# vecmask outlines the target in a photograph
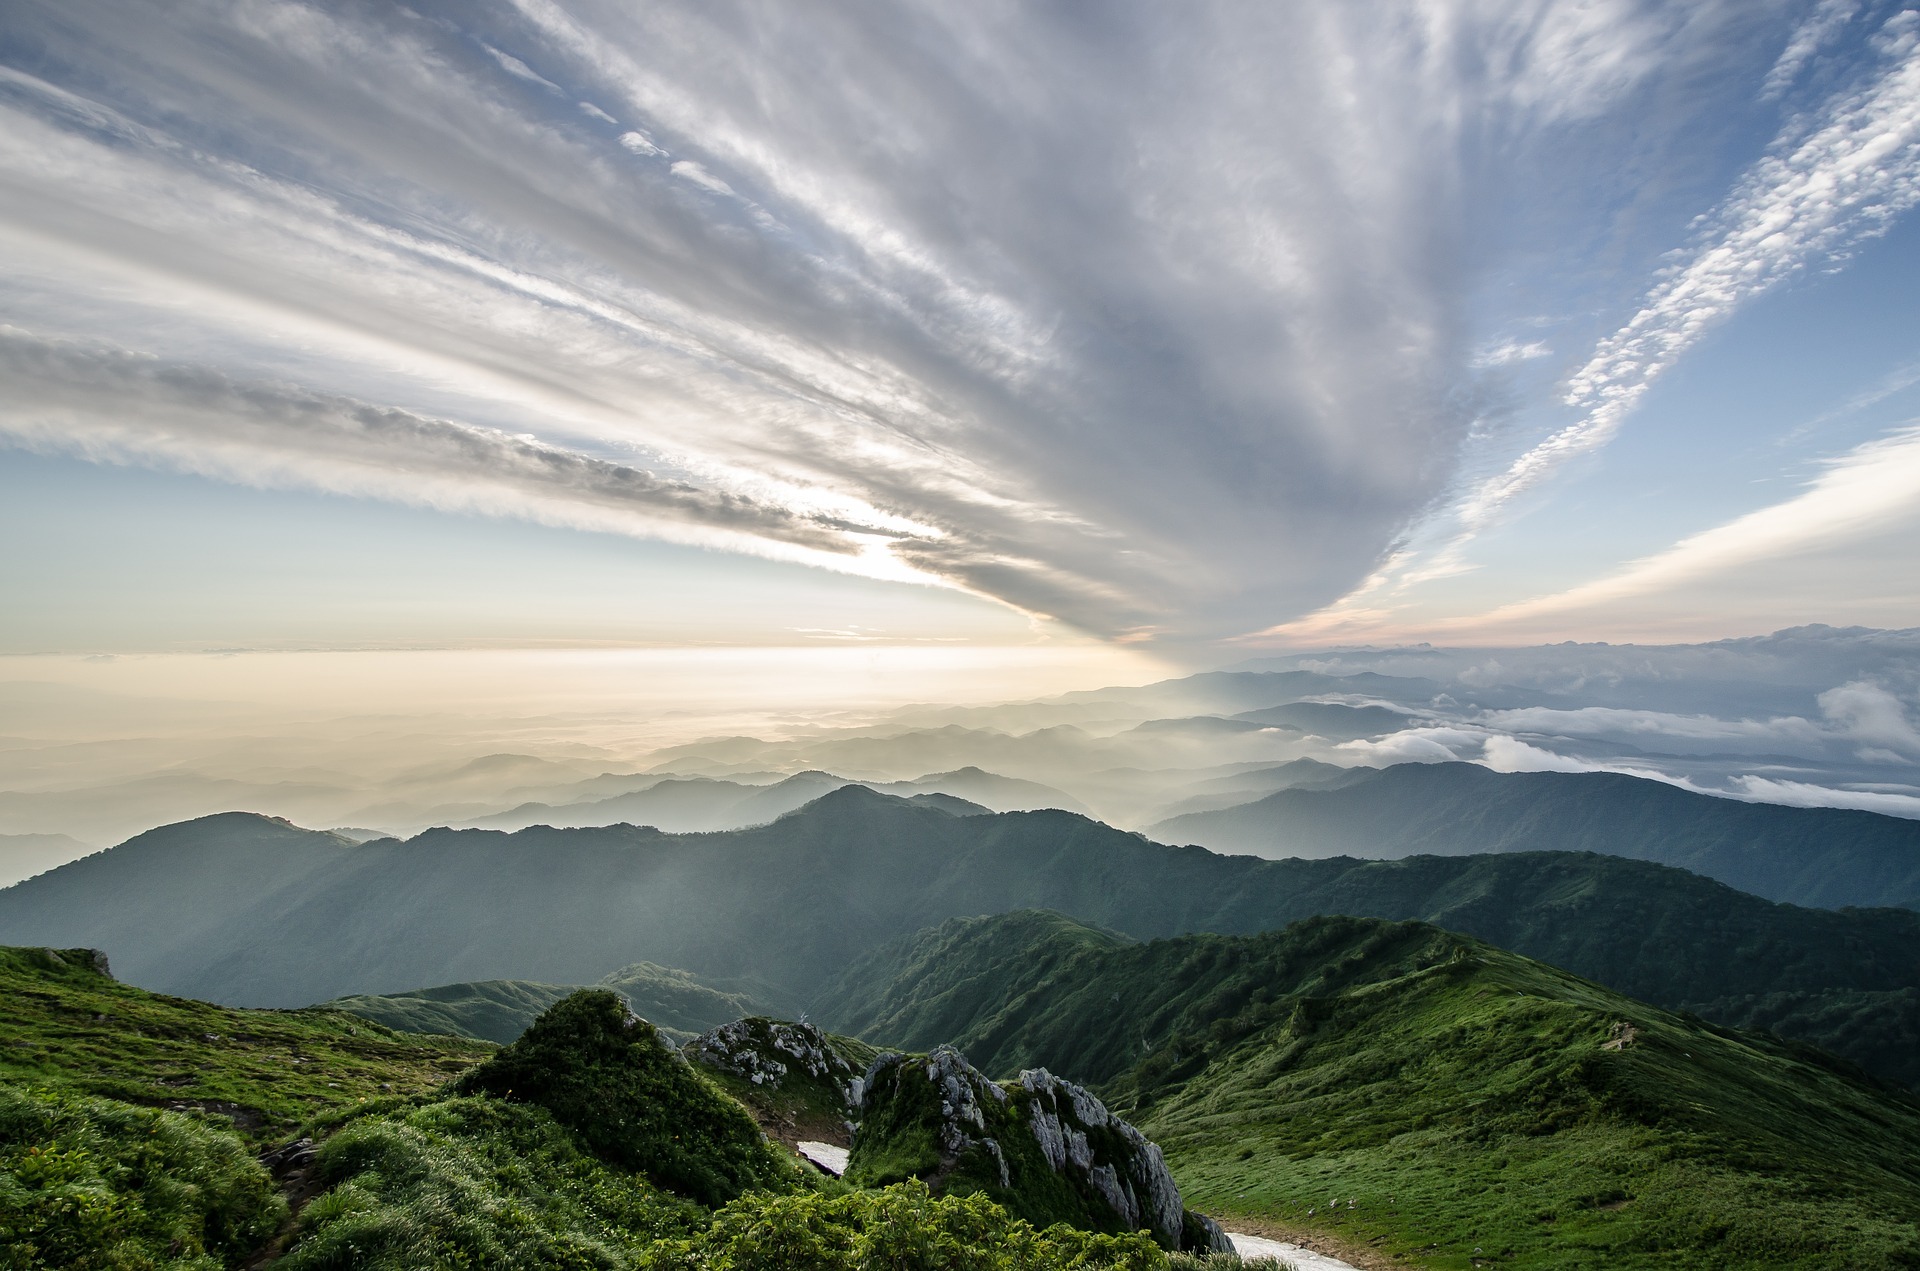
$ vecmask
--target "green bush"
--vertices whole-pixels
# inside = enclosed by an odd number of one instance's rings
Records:
[[[217,1269],[265,1243],[285,1217],[285,1205],[269,1177],[235,1133],[183,1115],[74,1095],[0,1085],[0,1268],[10,1271],[57,1267],[77,1271],[140,1271],[154,1267]]]
[[[1038,1230],[980,1194],[934,1197],[924,1183],[915,1180],[876,1190],[845,1193],[745,1197],[720,1210],[710,1228],[689,1240],[663,1242],[651,1252],[647,1265],[659,1271],[1105,1271],[1162,1271],[1167,1256],[1144,1234],[1100,1235],[1060,1225]]]
[[[775,1153],[745,1109],[702,1077],[661,1041],[652,1026],[632,1015],[618,996],[604,989],[574,993],[542,1014],[522,1037],[458,1079],[461,1093],[486,1093],[542,1106],[604,1160],[646,1173],[659,1186],[709,1205],[720,1205],[751,1189],[789,1189],[798,1185],[797,1168]]]
[[[291,1271],[412,1271],[416,1269],[501,1268],[506,1271],[632,1267],[654,1239],[695,1231],[701,1211],[581,1151],[571,1136],[543,1109],[491,1099],[469,1097],[430,1104],[406,1114],[352,1121],[321,1146],[318,1168],[331,1189],[305,1208],[298,1242],[280,1265]]]

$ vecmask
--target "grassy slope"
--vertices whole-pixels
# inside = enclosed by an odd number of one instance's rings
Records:
[[[323,1111],[390,1096],[428,1092],[491,1052],[488,1044],[453,1038],[409,1035],[334,1010],[266,1011],[236,1010],[147,992],[115,981],[93,970],[87,950],[0,949],[0,1001],[6,1002],[6,1021],[0,1036],[0,1079],[23,1086],[49,1085],[139,1105],[208,1109],[228,1117],[258,1144],[279,1141]]]
[[[460,1036],[506,1044],[515,1041],[542,1012],[582,986],[565,986],[518,980],[492,980],[439,986],[392,994],[362,994],[334,999],[321,1005],[355,1014],[399,1031]],[[762,1007],[750,996],[709,986],[687,971],[636,962],[601,979],[598,984],[620,993],[634,1010],[678,1044],[716,1025],[757,1013]]]
[[[1816,1054],[1760,1036],[1735,1034],[1634,1002],[1553,968],[1422,925],[1323,918],[1255,938],[1193,937],[1131,945],[1018,916],[948,925],[929,935],[928,953],[975,966],[966,946],[996,943],[996,923],[1010,927],[998,993],[955,993],[961,974],[898,1006],[889,1018],[918,1021],[1001,1071],[1035,1063],[1101,1085],[1112,1106],[1163,1145],[1190,1204],[1219,1216],[1245,1215],[1368,1241],[1436,1267],[1469,1267],[1475,1253],[1537,1267],[1920,1265],[1920,1107],[1910,1097],[1856,1079]],[[1036,957],[1036,932],[1050,925],[1064,952]]]
[[[401,1032],[458,1036],[506,1044],[515,1040],[540,1013],[579,987],[543,984],[529,981],[495,980],[430,987],[397,994],[345,996],[322,1004],[324,1008],[347,1012]]]
[[[0,949],[0,1044],[0,1266],[9,1271],[207,1271],[258,1264],[264,1245],[295,1270],[411,1271],[463,1268],[701,1271],[767,1266],[885,1265],[903,1271],[956,1267],[1020,1271],[1156,1271],[1165,1261],[1145,1239],[1036,1230],[977,1198],[934,1200],[919,1186],[829,1196],[796,1187],[804,1177],[768,1150],[740,1109],[625,1019],[605,993],[583,1004],[613,1027],[580,1029],[563,1018],[518,1051],[440,1038],[410,1038],[333,1011],[238,1011],[132,990],[95,972],[87,950]],[[289,1208],[253,1151],[302,1117],[327,1134],[313,1169],[318,1196],[267,1245]],[[714,1213],[649,1181],[647,1174],[685,1175],[706,1186],[752,1179],[774,1189],[738,1198]],[[511,1086],[508,1097],[449,1097],[441,1078],[484,1055],[472,1084]],[[135,1106],[211,1096],[253,1131],[251,1143],[228,1117]],[[310,1062],[279,1070],[281,1048]],[[378,1099],[382,1083],[413,1093]]]
[[[1383,1245],[1437,1267],[1472,1266],[1475,1250],[1528,1267],[1789,1266],[1860,1268],[1920,1265],[1920,1108],[1860,1085],[1763,1040],[1701,1029],[1541,966],[1482,947],[1453,962],[1341,996],[1246,1038],[1166,1096],[1143,1118],[1196,1204],[1222,1214],[1263,1214]],[[1609,1052],[1625,1026],[1635,1030],[1631,1043]]]

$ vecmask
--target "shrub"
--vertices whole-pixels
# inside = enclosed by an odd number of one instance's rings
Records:
[[[235,1133],[188,1116],[99,1099],[0,1085],[0,1268],[11,1271],[58,1267],[81,1271],[140,1271],[152,1267],[215,1269],[265,1243],[285,1217],[285,1204],[265,1171]]]
[[[775,1153],[745,1109],[697,1073],[661,1040],[651,1025],[631,1014],[617,995],[602,989],[577,992],[548,1009],[520,1039],[459,1078],[456,1088],[463,1093],[485,1093],[542,1106],[604,1160],[643,1172],[660,1186],[708,1205],[720,1205],[753,1188],[790,1189],[798,1185],[797,1169]]]

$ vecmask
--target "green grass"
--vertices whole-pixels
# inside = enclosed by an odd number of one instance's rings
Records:
[[[551,1007],[519,1039],[461,1077],[454,1088],[463,1093],[492,1095],[540,1105],[580,1138],[589,1150],[616,1165],[643,1172],[661,1187],[710,1205],[721,1204],[749,1190],[794,1190],[801,1178],[795,1165],[771,1147],[743,1106],[717,1089],[662,1040],[650,1024],[632,1015],[619,997],[609,990],[582,990]]]
[[[1081,929],[1057,914],[954,921],[921,935],[903,973],[866,1012],[918,1031],[894,1044],[950,1040],[995,1074],[1038,1065],[1093,1084],[1109,1105],[1160,1144],[1190,1206],[1229,1222],[1239,1216],[1374,1245],[1429,1267],[1461,1268],[1498,1261],[1535,1268],[1920,1266],[1920,1102],[1810,1048],[1649,1007],[1565,972],[1423,924],[1323,917],[1255,937],[1192,936],[1137,944]]]
[[[0,1083],[0,1268],[10,1271],[62,1268],[72,1271],[139,1271],[160,1267],[213,1271],[265,1242],[284,1218],[287,1206],[266,1172],[236,1134],[187,1116],[53,1090],[30,1091]]]
[[[742,1198],[718,1212],[712,1225],[691,1241],[659,1249],[650,1265],[664,1271],[1160,1271],[1168,1265],[1166,1256],[1143,1234],[1096,1234],[1061,1225],[1037,1228],[979,1194],[934,1196],[922,1182],[907,1182],[881,1189],[840,1194]]]
[[[51,1085],[134,1104],[220,1114],[256,1143],[281,1142],[321,1112],[362,1102],[427,1093],[494,1051],[492,1045],[468,1040],[403,1034],[348,1014],[318,1008],[294,1011],[232,1009],[153,993],[118,983],[93,969],[89,951],[0,948],[0,999],[6,1002],[6,1023],[0,1034],[0,1080],[27,1087]]]
[[[1920,1108],[1765,1038],[1712,1028],[1634,1003],[1539,964],[1463,940],[1449,961],[1321,998],[1301,998],[1285,1019],[1240,1035],[1230,1026],[1194,1076],[1156,1088],[1151,1063],[1112,1084],[1150,1102],[1140,1126],[1161,1144],[1192,1205],[1219,1216],[1258,1215],[1380,1246],[1436,1268],[1465,1268],[1494,1259],[1535,1268],[1738,1267],[1876,1268],[1920,1266]]]
[[[529,981],[491,980],[444,985],[400,993],[349,995],[320,1004],[324,1007],[353,1014],[401,1032],[468,1037],[504,1045],[516,1040],[540,1013],[575,990],[575,986],[553,985]]]
[[[280,1264],[289,1271],[411,1271],[415,1268],[500,1268],[512,1271],[557,1268],[621,1268],[639,1266],[657,1239],[694,1235],[705,1223],[704,1211],[595,1156],[541,1107],[494,1098],[455,1098],[403,1112],[354,1119],[325,1142],[318,1164],[329,1189],[302,1212],[297,1242]]]
[[[0,1271],[209,1271],[268,1263],[298,1271],[466,1271],[471,1268],[708,1271],[853,1267],[876,1271],[1155,1271],[1166,1264],[1149,1240],[1064,1229],[1039,1230],[980,1197],[935,1198],[916,1184],[863,1193],[802,1174],[765,1143],[742,1108],[668,1050],[608,992],[581,993],[552,1009],[516,1045],[503,1050],[444,1038],[407,1037],[333,1011],[234,1011],[130,989],[99,975],[86,951],[0,950],[0,981],[10,1008],[0,1027],[8,1069],[0,1073]],[[298,1123],[323,1139],[313,1171],[318,1192],[289,1225],[287,1201],[254,1154]],[[282,1074],[270,1061],[285,1052],[327,1067],[324,1074]],[[487,1057],[465,1084],[476,1093],[452,1094],[444,1078]],[[188,1102],[186,1113],[144,1105]],[[699,1202],[732,1198],[716,1211]]]

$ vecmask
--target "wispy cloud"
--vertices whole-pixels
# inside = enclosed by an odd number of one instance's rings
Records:
[[[21,0],[5,19],[32,57],[0,72],[0,316],[51,348],[77,333],[97,339],[128,392],[139,353],[218,389],[226,414],[124,407],[64,380],[58,398],[75,438],[114,436],[117,456],[290,481],[302,467],[387,498],[429,488],[503,514],[710,537],[879,575],[956,585],[1114,637],[1209,636],[1251,629],[1323,605],[1381,566],[1408,525],[1444,499],[1476,416],[1476,368],[1544,356],[1533,342],[1487,346],[1464,301],[1481,279],[1476,234],[1503,191],[1555,169],[1565,137],[1625,153],[1642,133],[1681,139],[1699,99],[1643,110],[1647,85],[1683,81],[1753,25],[1742,2],[1410,0],[1387,14],[1345,6],[1114,4],[1093,12],[861,1],[823,11],[748,0],[639,6],[592,0],[346,7],[273,0],[191,0],[163,11],[118,0]],[[1811,225],[1821,175],[1852,174],[1827,196],[1842,232],[1786,227],[1797,259],[1835,248],[1899,204],[1904,155],[1870,155],[1861,137],[1894,109],[1891,80],[1770,161],[1808,189],[1780,204]],[[348,431],[242,426],[243,406],[271,384],[315,418],[364,410],[465,431],[390,430],[349,456]],[[1676,353],[1632,326],[1577,381],[1605,409]],[[1716,284],[1704,277],[1649,299],[1664,332]],[[1726,240],[1758,233],[1762,176],[1721,215]],[[596,464],[653,475],[654,487],[604,476]]]
[[[681,481],[501,432],[273,383],[242,383],[210,368],[165,362],[123,351],[43,340],[0,326],[0,377],[9,387],[0,405],[0,432],[19,444],[111,462],[151,462],[248,484],[301,487],[447,509],[522,516],[553,525],[654,536],[750,550],[782,545],[810,563],[835,563],[823,556],[857,556],[870,541],[901,536],[889,527],[855,524]]]
[[[1813,9],[1794,30],[1790,39],[1766,77],[1762,91],[1763,98],[1774,99],[1785,94],[1794,84],[1810,61],[1838,36],[1859,10],[1859,0],[1820,0]]]
[[[1865,84],[1826,103],[1810,125],[1793,120],[1768,155],[1749,170],[1718,209],[1706,217],[1696,246],[1649,291],[1634,318],[1606,339],[1568,382],[1565,403],[1585,413],[1535,446],[1464,499],[1458,514],[1468,533],[1485,526],[1503,507],[1544,480],[1569,460],[1605,445],[1651,385],[1710,329],[1741,305],[1804,269],[1888,228],[1894,219],[1920,201],[1920,11],[1906,10],[1888,20],[1874,42],[1887,67]]]
[[[1488,627],[1549,614],[1590,609],[1657,592],[1671,592],[1692,582],[1763,560],[1777,560],[1829,546],[1911,518],[1920,499],[1920,427],[1910,427],[1861,446],[1830,462],[1799,494],[1684,539],[1662,551],[1629,564],[1605,577],[1561,592],[1499,607],[1471,621]]]

